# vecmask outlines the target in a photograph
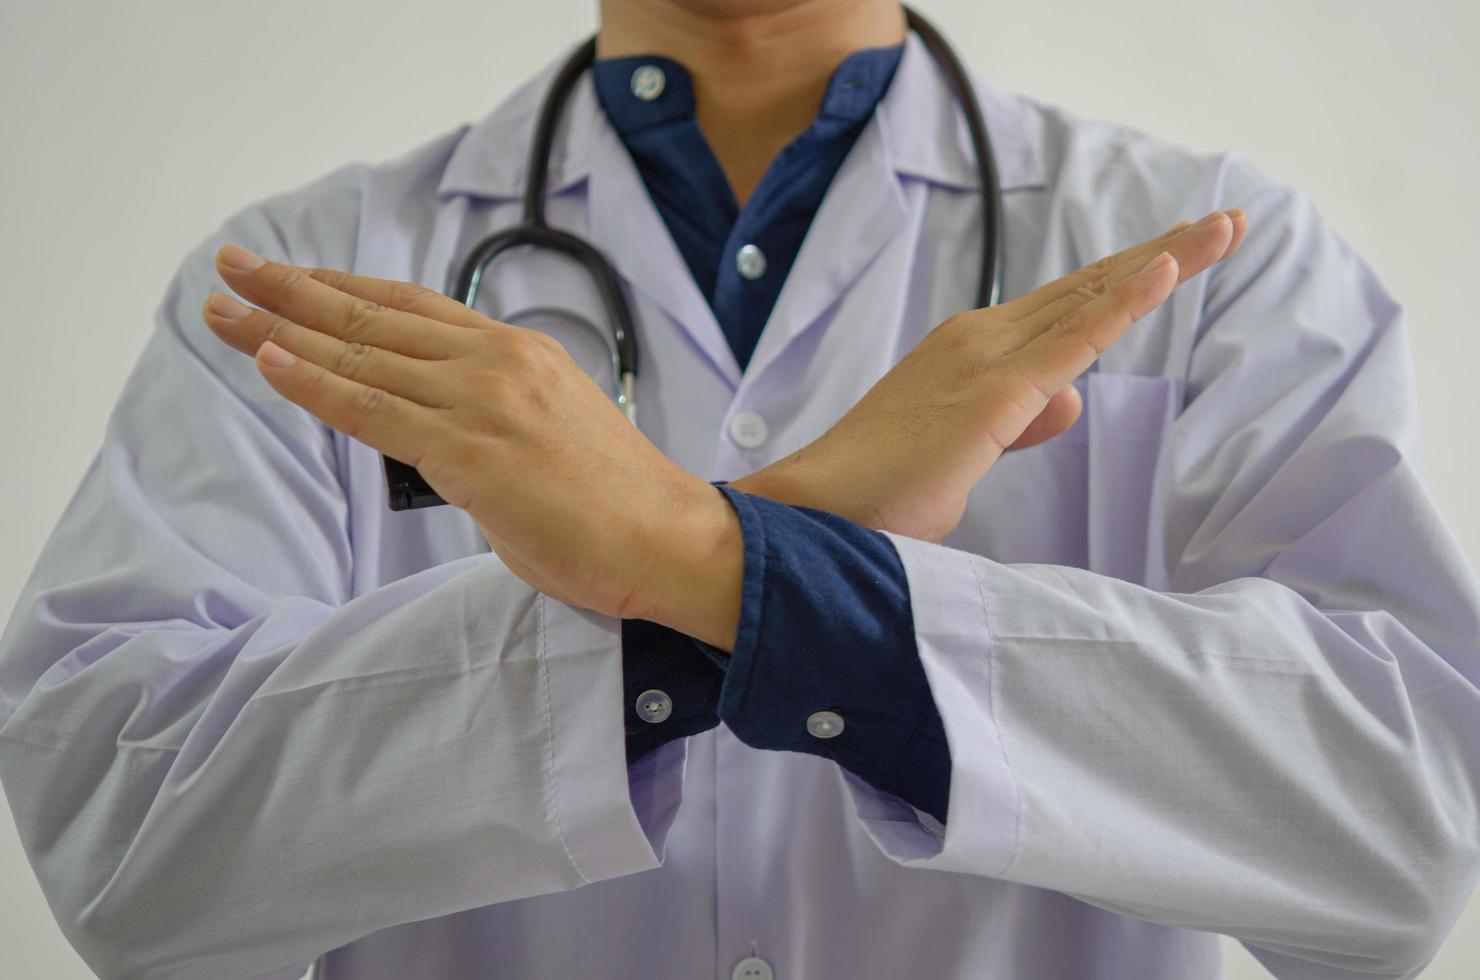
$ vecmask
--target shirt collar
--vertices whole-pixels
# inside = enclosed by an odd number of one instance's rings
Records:
[[[876,113],[890,161],[897,173],[955,187],[974,188],[980,184],[967,128],[944,76],[917,35],[910,33]],[[570,52],[565,53],[483,118],[464,129],[449,158],[438,187],[438,194],[517,198],[523,193],[528,142],[549,81]],[[973,77],[1004,191],[1043,185],[1046,179],[1031,127],[1033,103],[1019,95],[1001,90],[974,73]],[[551,193],[567,189],[585,178],[589,171],[593,127],[610,126],[597,97],[595,84],[577,84],[573,90],[552,148],[549,179]],[[840,66],[828,88],[843,79]],[[841,107],[851,108],[851,97]]]
[[[668,122],[693,117],[694,101],[691,76],[682,64],[668,57],[656,55],[635,55],[621,57],[596,59],[592,67],[592,76],[598,101],[612,126],[624,139],[635,132]],[[648,71],[657,68],[662,81],[661,91],[648,99],[640,98],[634,91],[640,71]]]
[[[648,127],[694,116],[692,76],[680,62],[662,55],[648,54],[596,59],[592,71],[598,101],[614,128],[623,138]],[[830,76],[817,115],[847,121],[860,121],[872,113],[891,81],[902,52],[903,44],[856,50],[844,58]],[[634,93],[640,73],[655,68],[661,73],[662,87],[647,99]]]

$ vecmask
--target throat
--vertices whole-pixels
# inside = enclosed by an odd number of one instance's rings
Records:
[[[891,46],[904,41],[906,26],[898,0],[747,0],[741,3],[658,0],[602,0],[597,49],[599,58],[651,53],[668,56],[688,68],[693,81],[697,122],[726,177],[738,205],[743,207],[777,154],[808,127],[819,111],[829,78],[846,56],[861,48]]]
[[[772,161],[783,148],[808,128],[818,111],[826,81],[826,75],[811,90],[782,92],[773,100],[731,104],[722,94],[714,93],[707,99],[700,93],[696,100],[697,122],[726,178],[737,204],[743,208]]]

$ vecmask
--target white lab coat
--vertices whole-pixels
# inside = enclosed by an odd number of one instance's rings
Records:
[[[537,594],[501,565],[461,510],[388,511],[379,457],[283,399],[199,320],[218,245],[230,239],[273,258],[446,287],[469,246],[517,217],[525,151],[544,75],[487,116],[380,165],[354,164],[234,214],[180,264],[94,460],[46,545],[0,642],[0,776],[34,869],[67,936],[102,977],[295,977],[317,959],[317,977],[725,977],[751,949],[781,977],[1178,978],[1218,974],[1217,931],[1239,937],[1280,977],[1411,976],[1433,953],[1475,884],[1480,590],[1417,471],[1414,385],[1401,309],[1302,193],[1268,178],[1237,153],[1203,154],[978,83],[1005,188],[1006,298],[1218,206],[1249,212],[1249,238],[1230,260],[1182,286],[1078,381],[1086,411],[1068,434],[1002,459],[975,491],[961,526],[943,546],[894,537],[909,579],[918,649],[953,752],[950,816],[945,828],[816,756],[752,751],[721,726],[625,768],[619,624]],[[554,154],[550,220],[591,237],[615,262],[640,319],[639,421],[660,449],[707,479],[735,479],[817,437],[934,324],[969,304],[977,281],[980,200],[968,142],[938,73],[912,37],[894,82],[834,181],[743,375],[588,85],[578,87]],[[554,334],[610,389],[605,346],[576,319],[606,326],[591,286],[561,257],[519,254],[489,271],[480,309]],[[762,416],[769,438],[748,450],[727,435],[738,411]]]

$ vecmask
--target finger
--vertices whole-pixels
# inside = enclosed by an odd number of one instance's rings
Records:
[[[254,357],[259,370],[275,390],[337,430],[413,467],[420,465],[437,432],[436,410],[412,403],[396,395],[349,380],[308,361],[293,356],[269,340],[264,343]],[[283,358],[291,358],[290,363],[282,363]]]
[[[328,268],[304,268],[303,271],[313,279],[339,291],[386,307],[465,327],[483,329],[499,326],[499,322],[479,314],[462,303],[422,285],[402,281],[374,278]]]
[[[1234,233],[1227,250],[1220,258],[1225,258],[1236,250],[1244,239],[1248,226],[1248,217],[1239,207],[1226,211],[1234,225]]]
[[[1055,392],[1038,416],[1028,426],[1016,440],[1006,447],[1006,451],[1013,451],[1030,447],[1046,441],[1068,430],[1078,418],[1082,410],[1082,400],[1077,389],[1072,385],[1066,385]]]
[[[270,341],[294,355],[340,376],[393,394],[431,408],[450,408],[456,399],[449,391],[449,381],[446,370],[439,362],[413,358],[354,341],[343,341],[324,333],[309,329],[277,315],[245,305],[220,292],[212,292],[201,310],[204,321],[223,342],[246,354],[255,355],[264,341]]]
[[[230,242],[218,251],[215,266],[225,282],[242,298],[298,324],[344,340],[350,340],[413,357],[435,360],[457,355],[469,347],[469,332],[463,327],[397,310],[341,292],[308,276],[300,267],[267,261]]]
[[[1117,253],[1106,256],[1074,272],[1042,285],[1026,294],[992,308],[1010,319],[1019,319],[1072,292],[1085,282],[1098,279],[1111,269],[1124,262],[1138,258],[1149,260],[1167,248],[1168,243],[1178,236],[1209,221],[1218,212],[1212,212],[1195,224],[1184,220],[1160,235],[1134,245]]]
[[[1137,321],[1165,300],[1178,282],[1177,260],[1168,252],[1164,258],[1159,257],[1111,291],[1085,304],[1007,357],[1012,370],[1034,386],[1045,400],[1084,371]]]
[[[1024,334],[1024,340],[1058,322],[1084,304],[1111,291],[1143,268],[1154,256],[1136,256],[1108,270],[1101,277],[1085,280],[1071,292],[1014,322],[1011,327],[1016,332]],[[1178,283],[1186,281],[1231,254],[1234,222],[1218,211],[1211,220],[1192,227],[1168,242],[1166,249],[1176,259],[1179,271]]]

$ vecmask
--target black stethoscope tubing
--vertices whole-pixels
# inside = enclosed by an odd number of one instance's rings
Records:
[[[548,166],[557,125],[570,93],[595,58],[596,36],[583,41],[562,66],[544,95],[529,152],[521,221],[488,236],[474,246],[462,264],[451,295],[473,309],[485,268],[508,249],[524,246],[550,249],[574,259],[587,271],[596,286],[611,327],[613,366],[617,380],[617,404],[635,425],[634,386],[639,363],[632,311],[621,291],[615,268],[595,245],[571,233],[549,226],[545,218]],[[903,6],[907,24],[916,33],[944,73],[966,120],[983,192],[982,258],[975,304],[977,308],[999,303],[1004,261],[1001,232],[1001,184],[983,115],[963,64],[940,32],[909,6]],[[383,455],[391,510],[401,510],[445,504],[411,466]]]

